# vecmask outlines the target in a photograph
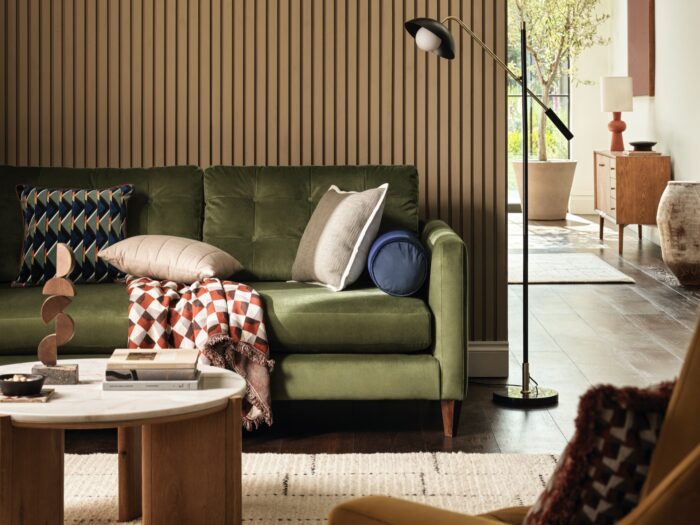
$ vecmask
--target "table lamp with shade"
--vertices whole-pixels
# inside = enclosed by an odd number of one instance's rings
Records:
[[[507,406],[521,408],[530,408],[552,406],[558,402],[558,393],[553,389],[540,386],[532,378],[529,371],[529,329],[528,314],[529,310],[528,277],[528,204],[529,200],[528,185],[528,95],[541,107],[549,119],[567,140],[571,140],[574,136],[552,109],[546,106],[542,100],[527,87],[527,74],[518,75],[461,20],[453,16],[447,16],[441,22],[428,18],[416,18],[405,23],[405,29],[415,40],[416,45],[421,49],[445,59],[455,59],[455,44],[452,36],[446,25],[449,21],[457,24],[503,69],[521,86],[522,101],[523,153],[523,320],[523,355],[521,385],[506,385],[492,394],[494,402]],[[526,27],[523,21],[520,32],[521,42],[520,56],[522,73],[527,71]]]
[[[612,134],[610,150],[614,152],[620,152],[624,151],[623,131],[626,129],[626,123],[621,120],[621,112],[630,112],[633,108],[633,85],[631,77],[610,76],[612,77],[601,77],[601,107],[603,112],[612,112],[614,118],[608,123],[608,128]]]

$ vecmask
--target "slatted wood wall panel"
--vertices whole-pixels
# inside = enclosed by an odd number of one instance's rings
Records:
[[[423,217],[446,219],[461,233],[471,248],[472,340],[506,340],[506,252],[505,79],[490,60],[455,29],[458,56],[452,63],[418,51],[403,30],[402,21],[418,16],[459,15],[501,55],[505,56],[505,0],[0,0],[0,163],[87,167],[192,164],[251,164],[268,165],[397,163],[417,164],[420,174]]]

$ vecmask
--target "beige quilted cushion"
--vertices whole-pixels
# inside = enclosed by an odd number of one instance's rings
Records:
[[[99,252],[99,257],[123,272],[140,277],[148,277],[184,283],[190,283],[211,277],[228,278],[243,268],[240,262],[230,255],[215,247],[203,242],[180,237],[161,235],[143,235],[127,238]]]
[[[296,281],[317,283],[325,285],[334,291],[342,290],[357,280],[365,268],[368,252],[378,232],[383,212],[388,184],[385,183],[378,187],[361,192],[343,191],[333,184],[318,203],[302,236],[292,270],[292,279]]]

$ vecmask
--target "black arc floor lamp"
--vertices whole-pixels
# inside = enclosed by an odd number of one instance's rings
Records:
[[[441,21],[429,18],[416,18],[405,23],[405,29],[415,40],[417,46],[424,51],[431,52],[442,58],[451,59],[455,58],[455,47],[453,37],[446,25],[450,21],[454,21],[502,68],[520,85],[522,90],[523,164],[523,191],[524,197],[523,210],[523,348],[522,381],[521,386],[507,386],[493,393],[494,402],[507,406],[523,408],[531,408],[551,406],[558,403],[558,394],[555,390],[539,386],[530,376],[529,370],[528,291],[528,163],[528,94],[540,105],[549,119],[568,141],[574,136],[552,109],[546,106],[541,99],[527,87],[526,36],[525,22],[521,23],[521,65],[522,77],[516,74],[458,17],[448,16]],[[531,382],[535,382],[535,387],[531,388]]]

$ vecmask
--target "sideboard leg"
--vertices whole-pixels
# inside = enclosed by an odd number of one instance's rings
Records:
[[[599,219],[599,239],[602,241],[604,238],[604,220],[603,216],[600,216]]]
[[[642,225],[640,224],[638,224],[638,238],[641,242],[642,238]]]
[[[618,246],[618,250],[619,256],[623,254],[624,232],[625,225],[623,224],[619,224],[618,227],[619,233]]]
[[[142,515],[142,480],[141,463],[142,459],[141,448],[141,426],[132,427],[118,427],[118,436],[119,506],[118,521],[122,522],[134,520]]]

